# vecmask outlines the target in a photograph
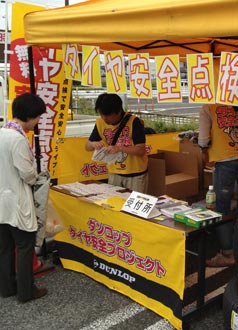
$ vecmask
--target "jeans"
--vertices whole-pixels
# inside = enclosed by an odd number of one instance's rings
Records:
[[[231,207],[231,201],[232,201],[236,183],[238,182],[238,160],[234,160],[230,161],[218,162],[215,165],[215,169],[213,178],[214,184],[214,189],[216,193],[216,210],[221,213],[225,215],[229,214]],[[231,253],[233,249],[233,244],[234,222],[228,222],[228,223],[217,227],[216,230],[218,240],[222,251],[229,253]],[[236,208],[236,216],[237,214],[237,206]]]

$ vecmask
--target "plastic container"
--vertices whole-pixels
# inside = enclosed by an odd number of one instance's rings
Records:
[[[213,185],[209,185],[209,190],[207,191],[206,198],[206,208],[211,210],[215,210],[216,208],[216,195],[214,190]]]

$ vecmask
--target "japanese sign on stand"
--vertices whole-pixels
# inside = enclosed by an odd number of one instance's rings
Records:
[[[152,218],[157,216],[161,213],[160,212],[156,207],[157,198],[156,197],[141,193],[133,191],[128,198],[122,208],[122,210],[134,215],[148,219],[148,218]]]

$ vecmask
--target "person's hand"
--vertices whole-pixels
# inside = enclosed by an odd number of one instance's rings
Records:
[[[121,151],[121,146],[113,145],[114,146],[109,146],[107,149],[108,154],[113,154],[117,153]]]
[[[95,150],[99,150],[104,147],[104,144],[102,140],[101,141],[97,141],[91,142],[91,144]]]

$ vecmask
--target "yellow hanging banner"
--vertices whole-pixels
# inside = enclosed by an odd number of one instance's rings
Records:
[[[221,55],[220,64],[220,68],[218,81],[217,94],[217,103],[219,103],[231,105],[238,105],[238,91],[237,87],[238,83],[238,54],[236,53],[232,53],[222,52]]]
[[[166,56],[159,56],[155,57],[156,71],[157,95],[158,102],[182,102],[181,86],[180,77],[179,55],[170,55]]]
[[[129,54],[128,57],[129,66],[130,84],[130,93],[131,97],[142,98],[152,98],[152,91],[150,73],[150,63],[149,54],[147,53],[141,53],[137,54]]]
[[[39,138],[41,158],[41,170],[49,169],[52,179],[58,178],[58,151],[57,138],[64,138],[68,113],[71,91],[72,82],[65,78],[62,61],[62,51],[51,48],[42,48],[32,47],[35,85],[36,94],[44,100],[48,111],[42,115],[38,125],[39,131]],[[19,22],[12,25],[11,42],[10,73],[9,86],[9,99],[13,100],[17,95],[31,91],[30,84],[30,80],[28,54],[28,49],[24,39],[23,18],[26,13],[38,10],[44,9],[44,8],[15,2],[12,6],[12,22]],[[34,142],[33,135],[29,133],[29,139],[34,148]]]
[[[63,59],[65,74],[66,78],[69,79],[74,80],[81,81],[81,77],[79,61],[78,55],[77,44],[62,44],[62,51]]]
[[[99,47],[93,46],[82,46],[82,85],[86,86],[97,87],[101,87],[101,83],[100,64],[100,52]]]
[[[125,69],[123,56],[123,52],[119,50],[120,51],[110,51],[104,52],[105,62],[106,79],[107,83],[107,91],[110,93],[125,93],[127,92],[127,88],[125,74]]]
[[[207,53],[205,54],[191,54],[187,55],[187,69],[188,79],[189,101],[191,103],[215,103],[215,97],[214,78],[213,61],[213,57],[212,53]]]

